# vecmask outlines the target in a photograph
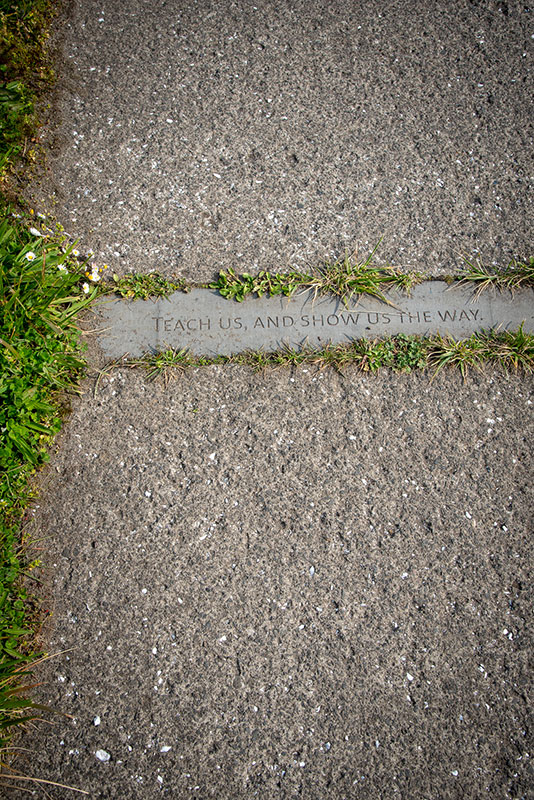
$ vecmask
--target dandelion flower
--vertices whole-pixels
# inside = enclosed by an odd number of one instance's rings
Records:
[[[88,294],[90,290],[90,287],[88,283],[86,282],[84,282],[82,286],[83,292],[86,294]]]
[[[30,233],[35,236],[40,237],[42,236],[42,233],[40,231],[33,227],[32,226],[29,230]]]
[[[26,261],[27,259],[29,262],[33,261],[36,257],[35,253],[32,251],[30,251],[25,254]]]

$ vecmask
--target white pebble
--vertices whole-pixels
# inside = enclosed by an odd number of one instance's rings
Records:
[[[104,750],[100,749],[98,750],[97,750],[95,754],[96,758],[103,762],[107,762],[109,761],[111,757],[109,753]]]
[[[101,721],[100,717],[98,716],[99,715],[95,716],[93,720],[93,724],[96,726],[100,725]]]
[[[169,752],[171,750],[171,746],[163,746],[160,748],[160,752],[165,753]]]

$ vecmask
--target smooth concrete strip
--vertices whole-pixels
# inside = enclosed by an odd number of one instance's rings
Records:
[[[509,292],[486,291],[477,296],[469,286],[449,286],[445,281],[428,281],[416,286],[410,295],[395,290],[387,293],[387,303],[368,296],[353,300],[348,306],[333,296],[316,296],[312,290],[289,297],[248,298],[242,303],[227,300],[214,291],[199,288],[189,293],[178,292],[169,297],[143,301],[103,300],[97,307],[100,346],[107,357],[119,358],[127,354],[133,357],[170,348],[187,350],[196,355],[229,355],[251,349],[272,351],[284,346],[299,348],[305,346],[320,347],[330,343],[345,343],[353,339],[402,334],[449,334],[457,338],[469,337],[474,332],[488,329],[513,330],[523,324],[525,331],[534,332],[534,307],[532,290],[523,290],[512,297]]]

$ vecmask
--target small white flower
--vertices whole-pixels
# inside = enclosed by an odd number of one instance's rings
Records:
[[[21,218],[21,215],[19,213],[13,212],[12,212],[11,216],[14,218],[19,219]]]
[[[25,254],[26,261],[27,260],[31,262],[37,257],[33,251],[30,251]]]
[[[42,236],[42,233],[40,231],[33,227],[32,226],[29,230],[30,233],[35,236],[40,237]]]
[[[84,282],[82,286],[83,291],[85,294],[89,293],[90,289],[90,287],[88,283],[86,282]]]
[[[74,249],[71,251],[73,256],[78,257],[80,255],[80,251],[78,249]]]
[[[100,280],[100,276],[97,272],[93,272],[90,277],[90,280],[94,282],[98,282]]]
[[[45,220],[46,218],[44,214],[42,213],[38,213],[37,216],[42,219]]]
[[[94,251],[92,250],[88,250],[87,255],[89,257],[95,256],[94,255]]]
[[[68,271],[66,267],[62,264],[58,266],[58,270],[61,272],[69,274],[68,273]]]

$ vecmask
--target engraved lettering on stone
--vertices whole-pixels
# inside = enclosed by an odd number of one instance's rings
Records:
[[[229,354],[248,349],[272,350],[285,346],[299,348],[303,346],[322,347],[329,343],[346,343],[352,339],[393,335],[400,333],[424,335],[439,334],[464,338],[476,331],[493,328],[515,330],[523,323],[525,332],[534,331],[534,292],[530,289],[511,294],[486,291],[477,298],[469,287],[450,287],[442,281],[429,281],[416,286],[410,296],[394,290],[387,294],[388,303],[363,296],[346,305],[334,296],[317,297],[311,292],[288,298],[275,297],[247,298],[240,304],[226,300],[212,290],[194,290],[187,294],[177,293],[168,298],[145,301],[104,300],[96,307],[101,329],[100,343],[106,355],[115,358],[127,353],[133,357],[170,348],[186,349],[195,354]]]

